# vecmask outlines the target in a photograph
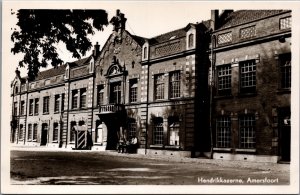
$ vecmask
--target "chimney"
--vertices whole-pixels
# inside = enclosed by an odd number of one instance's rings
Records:
[[[100,52],[100,46],[97,41],[96,44],[95,43],[93,53],[94,57],[96,57]]]
[[[219,10],[211,10],[211,28],[213,31],[217,29],[219,20]]]
[[[20,78],[21,78],[20,73],[20,72],[17,67],[15,71],[17,77]]]

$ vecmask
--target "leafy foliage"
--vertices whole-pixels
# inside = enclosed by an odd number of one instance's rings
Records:
[[[12,53],[23,53],[24,55],[23,59],[18,63],[20,67],[28,66],[28,78],[34,78],[37,74],[40,67],[46,67],[50,62],[53,67],[56,67],[63,62],[58,55],[56,46],[60,42],[65,43],[67,51],[70,51],[73,57],[78,59],[88,51],[93,46],[87,35],[95,33],[93,29],[103,30],[103,26],[108,24],[107,14],[105,10],[42,10],[22,9],[17,12],[18,23],[19,29],[15,29],[11,36],[11,40],[14,42],[14,46],[11,50]]]

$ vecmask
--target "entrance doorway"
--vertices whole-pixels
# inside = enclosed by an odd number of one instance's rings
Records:
[[[42,125],[41,140],[41,145],[46,145],[47,144],[48,130],[48,124],[47,123],[43,123]]]
[[[291,151],[291,133],[290,114],[290,109],[289,107],[287,108],[283,108],[279,110],[279,125],[280,151],[281,161],[285,161],[289,162],[290,161]]]

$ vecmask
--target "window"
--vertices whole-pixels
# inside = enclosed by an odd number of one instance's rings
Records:
[[[243,39],[255,37],[256,33],[256,27],[254,26],[249,26],[251,27],[247,27],[240,30],[240,38]]]
[[[77,122],[73,121],[72,120],[71,125],[70,140],[70,142],[74,142],[75,141],[75,137],[76,133],[74,132],[76,132],[75,127],[76,127],[76,123]]]
[[[178,71],[170,73],[170,98],[176,98],[180,97],[180,73],[181,72]]]
[[[19,140],[23,140],[24,136],[24,128],[23,124],[20,124],[19,129]]]
[[[240,63],[240,92],[243,93],[254,93],[256,89],[256,67],[255,60],[248,60],[250,61],[245,61]]]
[[[279,56],[280,69],[281,73],[281,88],[286,89],[292,88],[291,87],[291,55],[289,52],[288,54],[284,54]]]
[[[16,102],[14,102],[14,115],[16,116],[18,112],[17,113],[18,105],[17,107],[18,103]]]
[[[25,113],[25,101],[21,101],[21,115],[24,115]]]
[[[60,102],[59,97],[60,99],[59,95],[55,95],[55,101],[54,112],[59,112],[59,108]]]
[[[161,75],[155,75],[154,81],[155,97],[156,100],[164,99],[164,83],[163,74],[159,74]]]
[[[240,139],[240,147],[243,148],[248,149],[255,148],[255,117],[252,115],[243,115],[245,116],[241,116],[239,120]]]
[[[230,147],[231,139],[231,118],[226,116],[221,116],[223,117],[219,117],[216,122],[217,136],[217,147],[224,148],[228,148]]]
[[[178,117],[169,117],[168,121],[169,127],[169,145],[172,146],[178,146],[179,144],[179,130],[180,126],[179,119]]]
[[[18,93],[19,92],[18,87],[17,85],[15,88],[15,93]]]
[[[148,48],[146,47],[145,46],[143,51],[144,53],[144,58],[143,56],[144,59],[147,58]]]
[[[280,28],[281,30],[286,29],[287,29],[291,28],[292,22],[291,17],[287,17],[285,18],[281,18],[280,21]]]
[[[32,130],[32,124],[28,124],[28,129],[27,140],[29,140],[27,141],[32,140],[32,132],[33,128]]]
[[[157,117],[153,119],[153,144],[156,145],[163,145],[164,139],[164,135],[163,137],[164,132],[162,131],[164,131],[163,126],[163,118],[159,117]]]
[[[188,47],[190,48],[194,47],[194,34],[190,34],[188,37]]]
[[[137,79],[133,79],[131,80],[130,81],[130,102],[137,102]]]
[[[104,101],[104,86],[102,85],[98,85],[97,101],[97,105],[103,105]]]
[[[35,100],[35,115],[38,115],[39,111],[39,100],[37,97]]]
[[[136,137],[137,124],[135,119],[131,118],[129,118],[128,121],[128,138],[130,139],[134,137]]]
[[[31,99],[29,101],[29,115],[33,115],[33,111],[34,101],[35,100]]]
[[[230,65],[225,65],[219,66],[217,67],[218,91],[218,95],[230,95],[231,93],[231,65],[229,64]]]
[[[78,90],[73,90],[72,93],[72,109],[76,109],[77,108],[78,100]]]
[[[58,123],[53,123],[53,135],[52,140],[54,141],[58,141]]]
[[[121,82],[114,82],[116,83],[111,83],[111,92],[110,101],[111,103],[115,103],[117,104],[121,103]]]
[[[47,96],[43,98],[43,113],[45,114],[49,114],[49,96]]]
[[[33,84],[30,84],[30,89],[33,89],[35,87],[35,83],[31,83]]]
[[[85,108],[86,106],[86,88],[82,88],[80,91],[80,108]]]
[[[65,98],[65,94],[61,94],[61,111],[64,111],[64,104]]]
[[[33,129],[33,140],[36,140],[37,138],[37,131],[38,125],[36,124],[34,124]]]
[[[233,33],[230,32],[226,33],[218,35],[218,41],[217,39],[218,43],[218,44],[222,44],[231,42],[232,40],[232,34]]]

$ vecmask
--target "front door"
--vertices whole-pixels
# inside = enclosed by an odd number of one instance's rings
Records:
[[[48,124],[45,123],[43,124],[42,125],[41,140],[41,145],[46,145],[47,144],[48,130]]]
[[[290,116],[290,109],[288,108],[283,108],[285,109],[281,109],[279,113],[280,127],[279,132],[280,130],[280,149],[281,161],[285,161],[289,162],[290,161],[291,151],[291,135]]]

